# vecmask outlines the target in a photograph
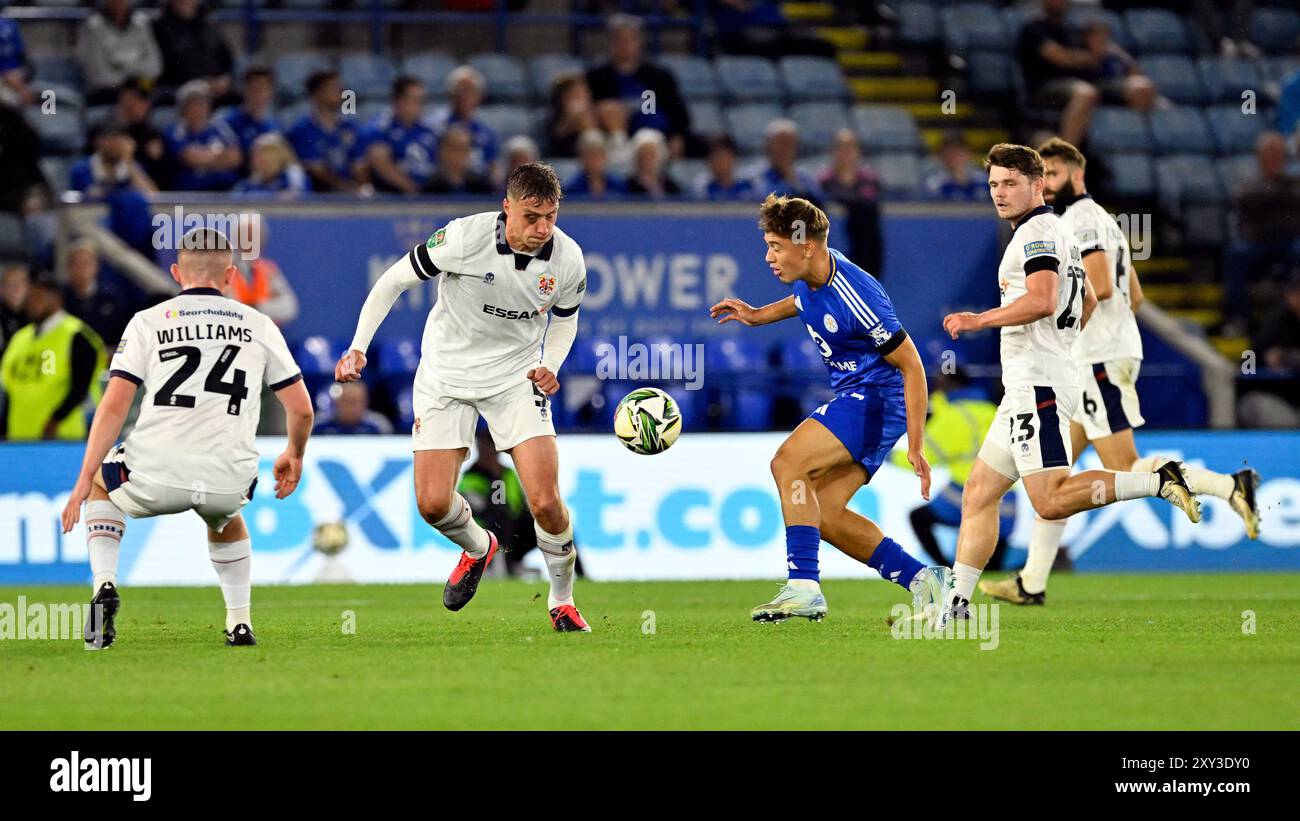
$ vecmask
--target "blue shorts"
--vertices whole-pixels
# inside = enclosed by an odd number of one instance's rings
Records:
[[[866,468],[869,480],[884,462],[897,441],[907,433],[906,412],[903,388],[865,388],[848,391],[838,395],[830,402],[818,408],[809,416],[827,427],[844,445],[854,459]]]

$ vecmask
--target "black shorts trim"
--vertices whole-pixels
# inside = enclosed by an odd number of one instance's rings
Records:
[[[1103,362],[1092,365],[1094,378],[1098,387],[1102,401],[1106,409],[1108,425],[1112,434],[1132,429],[1132,425],[1123,408],[1123,401],[1122,390],[1111,382]]]
[[[1066,446],[1061,435],[1057,398],[1053,388],[1034,386],[1036,410],[1040,431],[1040,452],[1043,468],[1070,467],[1070,462]]]
[[[130,472],[125,463],[117,460],[117,462],[106,462],[101,465],[101,475],[105,484],[105,489],[110,493],[129,481]]]

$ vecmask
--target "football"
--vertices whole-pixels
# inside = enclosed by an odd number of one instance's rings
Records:
[[[682,431],[682,421],[679,407],[669,394],[659,389],[651,387],[641,387],[629,393],[619,403],[614,414],[614,430],[620,442],[631,451],[644,455],[652,455],[665,451],[675,443]]]

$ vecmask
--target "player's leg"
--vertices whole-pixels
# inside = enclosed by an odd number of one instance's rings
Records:
[[[224,522],[212,515],[201,514],[208,522],[208,545],[210,560],[217,575],[226,609],[225,636],[227,646],[251,646],[257,643],[252,629],[251,608],[251,538],[242,514],[237,512]]]
[[[1200,495],[1210,495],[1227,501],[1234,512],[1242,518],[1248,538],[1257,539],[1259,534],[1260,518],[1256,497],[1260,477],[1256,471],[1250,468],[1244,468],[1231,475],[1220,473],[1199,467],[1183,465],[1183,470],[1192,493]],[[1169,457],[1155,455],[1137,458],[1126,468],[1131,471],[1149,471],[1170,460]]]
[[[120,597],[117,587],[117,571],[121,542],[125,532],[125,515],[110,498],[101,475],[96,474],[92,482],[91,491],[85,504],[85,523],[88,552],[92,573],[92,598],[88,617],[84,630],[84,639],[88,648],[99,649],[110,646],[116,638],[115,617],[120,608]]]
[[[988,440],[984,445],[963,488],[961,524],[959,528],[956,555],[953,566],[952,587],[946,602],[941,624],[952,618],[966,617],[969,603],[980,575],[997,546],[1000,524],[999,508],[1002,498],[1015,482],[1015,467],[1008,454],[1002,452],[1006,458],[996,458]]]

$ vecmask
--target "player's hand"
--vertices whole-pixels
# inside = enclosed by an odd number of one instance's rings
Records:
[[[335,377],[337,382],[345,383],[359,380],[361,376],[361,371],[365,366],[367,361],[364,353],[356,350],[348,350],[336,364]]]
[[[302,468],[302,458],[291,455],[287,450],[276,459],[273,468],[273,473],[275,480],[276,499],[283,499],[293,493],[300,481]]]
[[[921,479],[921,494],[924,500],[930,501],[931,475],[931,467],[921,451],[908,451],[907,458],[914,470],[914,474]]]
[[[962,332],[972,332],[980,329],[978,315],[972,312],[958,312],[947,315],[943,323],[943,327],[950,335],[953,340],[957,339]]]
[[[726,298],[711,307],[710,314],[711,318],[717,319],[720,324],[733,320],[738,321],[747,326],[753,326],[759,324],[756,320],[757,309],[741,300],[733,298]]]
[[[82,505],[89,496],[91,488],[91,479],[84,477],[80,477],[70,494],[69,499],[62,513],[61,520],[64,534],[69,533],[78,522]]]
[[[557,392],[559,388],[559,382],[557,376],[547,368],[539,366],[528,371],[527,378],[533,382],[543,393],[549,396]]]

